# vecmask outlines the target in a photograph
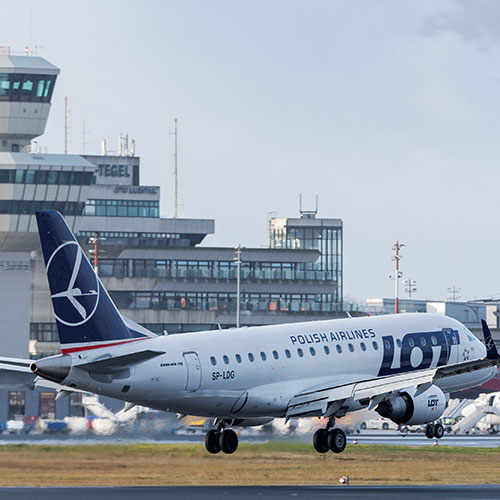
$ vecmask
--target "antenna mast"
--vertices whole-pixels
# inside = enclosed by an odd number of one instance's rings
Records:
[[[174,130],[174,139],[175,143],[174,150],[174,218],[178,218],[178,128],[177,123],[178,121],[176,117],[174,120],[175,127]]]
[[[64,102],[64,153],[67,154],[68,152],[68,98],[66,95]]]

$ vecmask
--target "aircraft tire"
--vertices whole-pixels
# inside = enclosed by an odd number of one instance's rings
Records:
[[[328,444],[331,451],[335,453],[341,453],[345,448],[347,443],[346,436],[343,430],[338,428],[334,428],[329,432],[328,439]]]
[[[235,431],[231,429],[224,429],[220,435],[219,440],[219,444],[220,448],[223,452],[227,454],[231,454],[235,452],[238,446],[238,437]]]
[[[433,439],[435,436],[435,426],[432,424],[427,424],[425,430],[425,434],[428,439]]]
[[[212,454],[216,454],[220,452],[221,448],[219,444],[219,436],[216,430],[212,429],[207,432],[205,438],[205,446],[208,452]]]
[[[328,431],[323,428],[316,431],[313,436],[313,445],[315,450],[319,453],[325,453],[329,451],[328,437],[329,435]]]
[[[444,429],[443,425],[439,423],[438,423],[434,425],[434,437],[437,439],[441,439],[444,435],[445,430]]]

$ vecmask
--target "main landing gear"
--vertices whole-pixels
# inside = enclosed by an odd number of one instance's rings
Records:
[[[330,420],[325,428],[319,429],[314,433],[313,440],[313,445],[316,451],[320,453],[325,453],[330,450],[335,453],[341,453],[345,449],[347,442],[346,436],[343,430],[334,427],[334,421]]]
[[[443,436],[445,431],[443,425],[439,423],[430,423],[426,425],[425,432],[426,437],[430,439],[436,438],[437,439],[441,439]]]
[[[231,429],[224,429],[224,422],[220,421],[216,428],[208,431],[205,437],[205,447],[209,453],[216,454],[222,451],[227,454],[232,454],[237,450],[238,444],[238,437],[235,431]]]

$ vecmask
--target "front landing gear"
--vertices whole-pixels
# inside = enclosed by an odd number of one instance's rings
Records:
[[[347,440],[344,431],[338,428],[333,428],[333,424],[331,421],[327,424],[327,428],[319,429],[314,433],[313,440],[313,445],[316,451],[320,453],[325,453],[330,450],[335,453],[341,453],[346,448]]]
[[[215,429],[208,431],[205,437],[205,446],[208,452],[212,454],[216,454],[222,451],[227,454],[232,454],[237,450],[238,444],[238,437],[235,431],[231,429],[224,429],[223,425],[219,424],[219,426]]]
[[[430,423],[431,424],[427,424],[425,430],[425,434],[428,439],[434,439],[432,438],[440,439],[443,437],[444,433],[444,428],[442,424],[438,423],[434,424]]]

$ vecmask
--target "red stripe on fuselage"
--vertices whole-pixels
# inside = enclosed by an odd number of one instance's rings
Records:
[[[151,337],[143,337],[145,338],[140,338],[123,341],[113,343],[94,345],[89,345],[71,348],[66,349],[62,348],[62,354],[66,354],[83,351],[87,350],[91,350],[95,349],[120,345],[141,340],[145,340]]]

